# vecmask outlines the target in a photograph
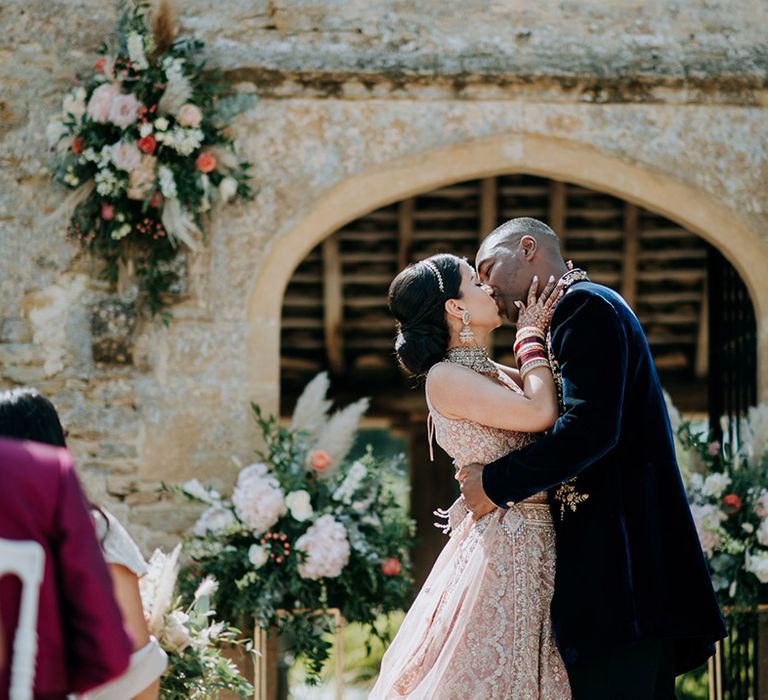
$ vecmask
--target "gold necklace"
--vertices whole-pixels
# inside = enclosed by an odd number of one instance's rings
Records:
[[[445,359],[447,361],[462,365],[479,373],[489,376],[498,376],[498,368],[489,358],[485,347],[475,346],[471,347],[457,347],[451,348],[447,351]]]

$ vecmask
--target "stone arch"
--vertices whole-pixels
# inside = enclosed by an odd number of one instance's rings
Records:
[[[768,397],[768,314],[768,277],[764,275],[765,244],[742,216],[703,191],[661,172],[576,142],[530,134],[515,134],[461,143],[386,164],[346,178],[326,192],[296,225],[272,237],[255,276],[247,302],[250,379],[249,395],[262,405],[276,411],[278,405],[280,373],[280,326],[283,295],[295,268],[318,243],[346,224],[375,209],[415,195],[460,181],[511,173],[521,173],[562,180],[618,197],[664,216],[695,233],[720,250],[740,274],[750,293],[758,324],[758,391],[761,399]]]

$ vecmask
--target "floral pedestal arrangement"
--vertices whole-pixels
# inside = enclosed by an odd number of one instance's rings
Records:
[[[208,506],[196,525],[188,548],[195,576],[214,576],[220,585],[215,602],[217,610],[241,628],[274,629],[289,640],[289,652],[306,663],[310,682],[316,682],[332,647],[325,637],[336,633],[339,619],[367,625],[373,635],[386,639],[389,630],[376,628],[377,616],[406,607],[412,582],[406,553],[412,545],[413,525],[392,491],[393,480],[403,473],[402,460],[378,460],[369,448],[365,455],[351,462],[346,460],[369,402],[361,400],[330,415],[329,380],[324,372],[311,381],[298,401],[291,424],[283,427],[274,417],[264,417],[257,406],[252,406],[266,445],[255,463],[241,468],[229,499],[193,480],[180,487],[185,495]]]

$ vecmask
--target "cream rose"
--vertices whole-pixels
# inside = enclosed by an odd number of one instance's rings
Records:
[[[249,548],[248,555],[249,560],[256,570],[261,567],[267,562],[269,556],[265,548],[257,544],[254,544]]]
[[[304,490],[299,490],[288,493],[284,501],[292,517],[299,522],[307,521],[314,513],[310,500],[310,494]]]
[[[186,624],[189,619],[188,615],[182,611],[176,610],[169,614],[162,632],[162,638],[166,645],[173,651],[180,654],[191,644],[191,639],[189,631]]]
[[[105,83],[96,88],[93,92],[86,108],[86,113],[94,122],[105,123],[109,120],[113,102],[121,94],[119,87],[111,83]]]
[[[192,128],[199,128],[202,118],[202,113],[198,106],[191,103],[185,103],[180,108],[176,116],[177,122],[182,126]]]
[[[156,176],[155,169],[157,157],[148,155],[142,155],[139,164],[130,173],[127,192],[127,196],[131,199],[140,201],[145,199],[155,188],[156,184]]]
[[[137,147],[131,143],[120,141],[112,146],[111,161],[117,169],[130,173],[138,167],[141,161],[141,153]]]

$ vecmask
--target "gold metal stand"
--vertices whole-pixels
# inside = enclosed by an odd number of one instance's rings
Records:
[[[267,631],[256,624],[254,635],[254,700],[270,700],[267,695]],[[338,608],[330,608],[327,612],[333,616],[335,624],[334,642],[335,646],[335,700],[343,700],[343,690],[344,648],[343,637],[345,621]],[[291,614],[287,610],[277,610],[277,616]],[[316,611],[318,615],[325,613],[322,611]]]

